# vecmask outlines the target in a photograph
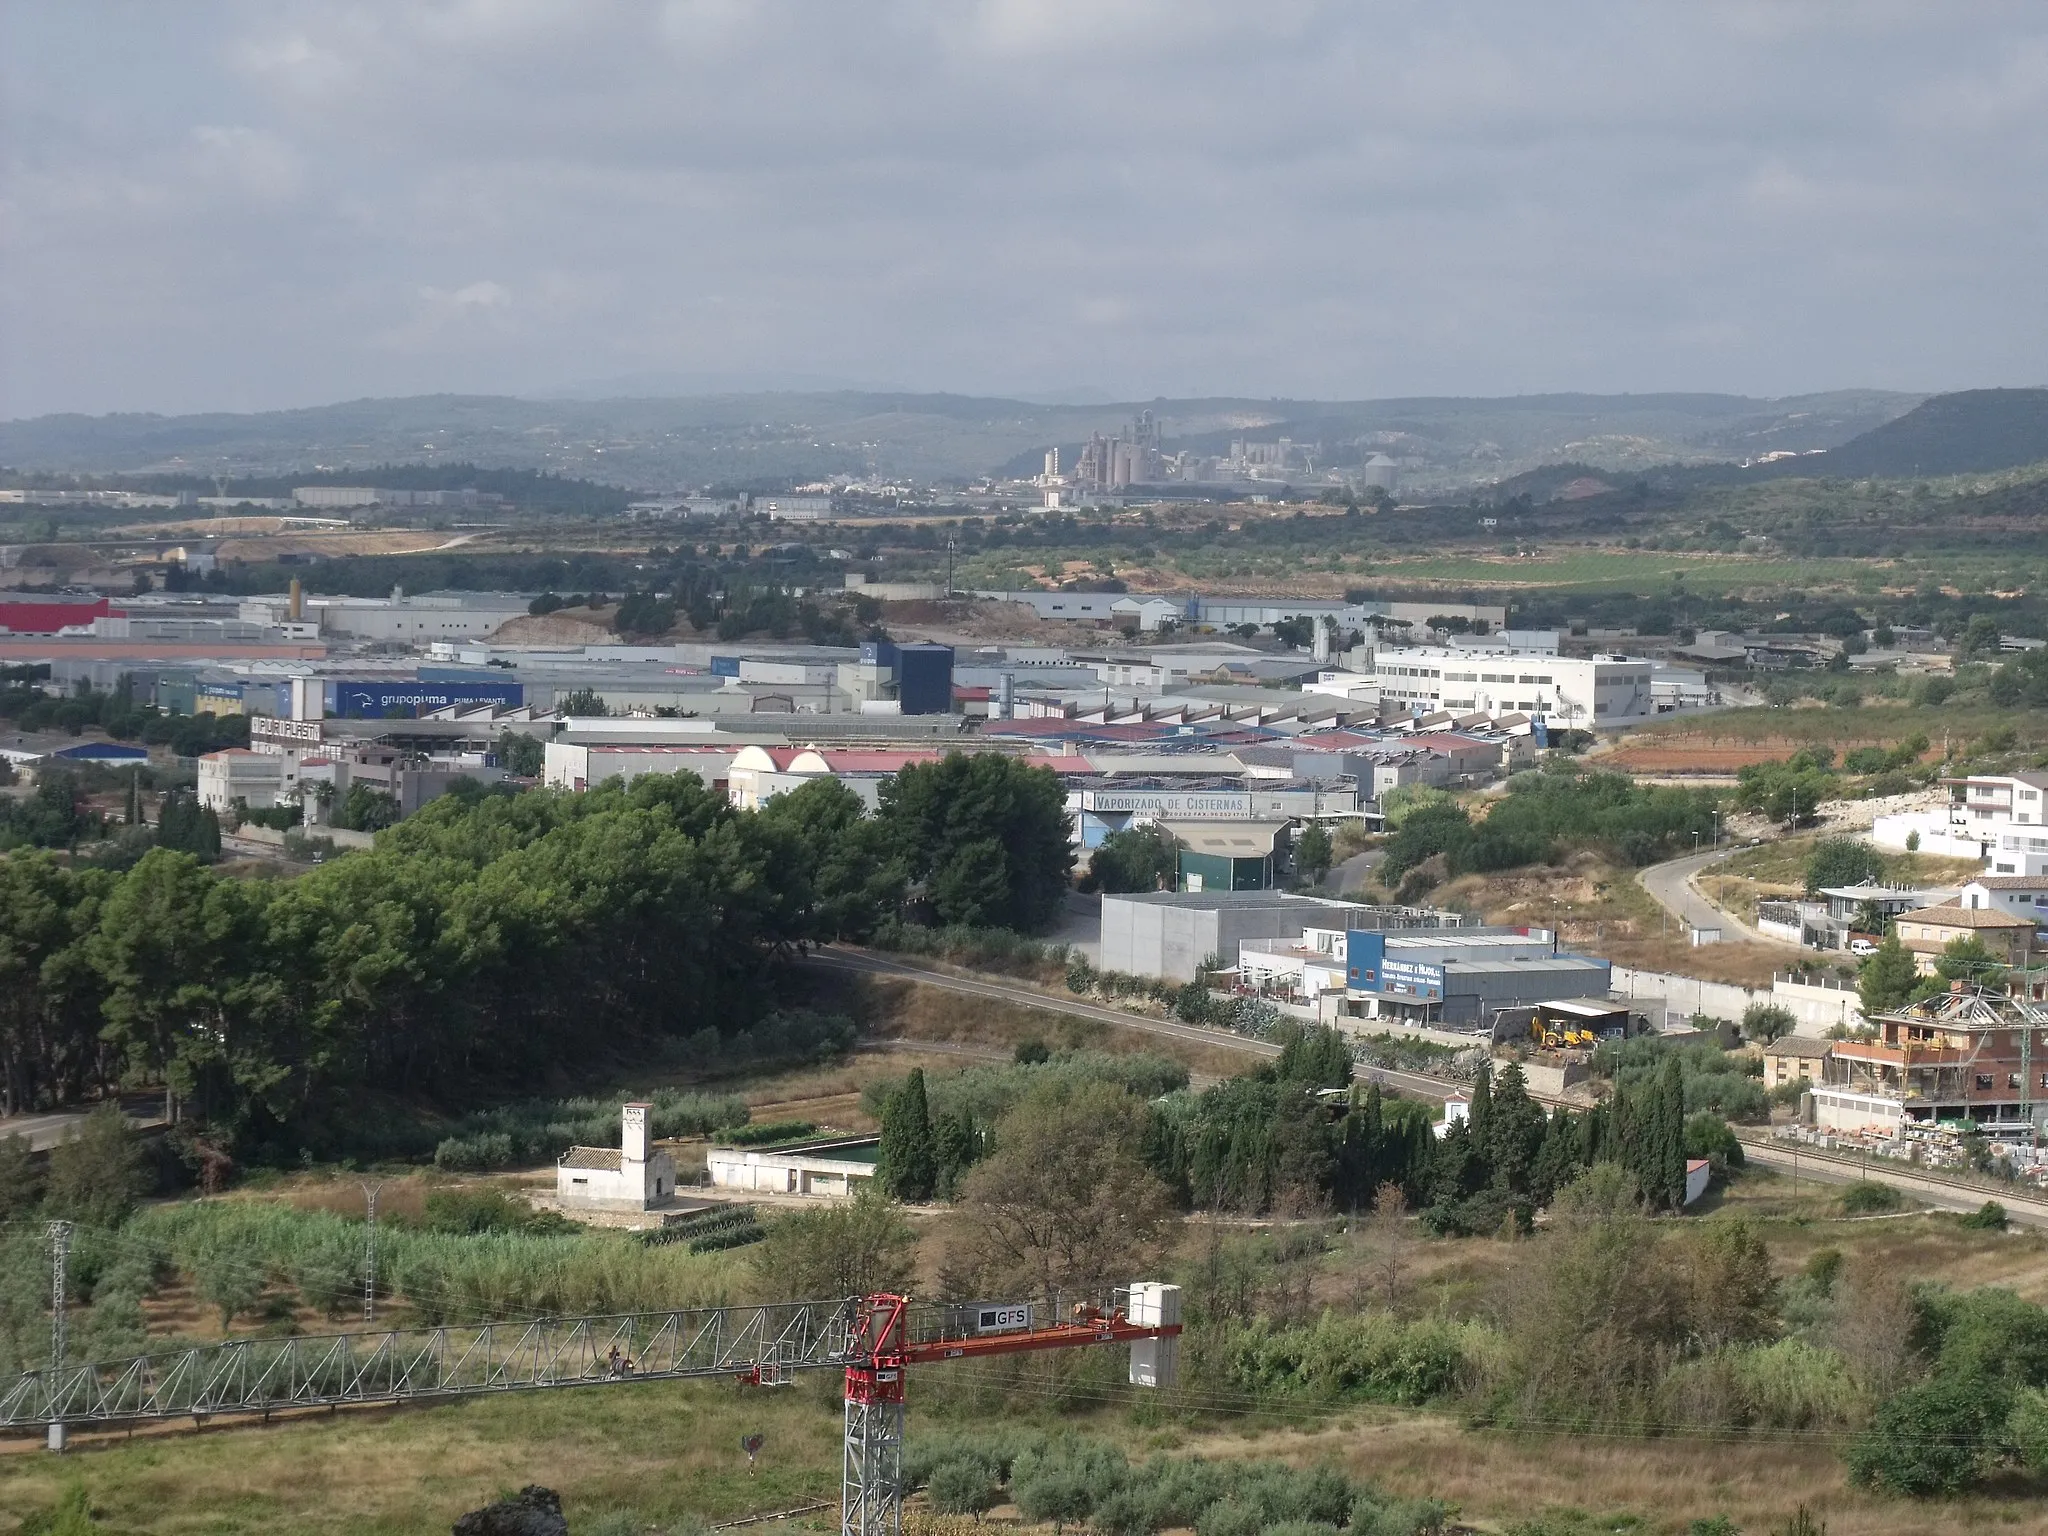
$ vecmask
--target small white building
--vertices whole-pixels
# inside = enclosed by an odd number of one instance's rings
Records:
[[[667,1152],[649,1150],[651,1104],[633,1101],[622,1106],[621,1146],[617,1148],[571,1147],[557,1164],[557,1199],[564,1211],[647,1211],[673,1200],[677,1188],[674,1160]]]
[[[283,756],[241,748],[231,748],[200,756],[197,765],[197,793],[200,803],[224,814],[238,802],[250,809],[267,809],[277,805],[285,792],[288,764]]]

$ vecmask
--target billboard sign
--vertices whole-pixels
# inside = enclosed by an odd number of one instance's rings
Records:
[[[348,718],[413,718],[454,706],[495,705],[514,708],[523,703],[523,685],[514,683],[395,680],[337,681],[331,684],[332,696],[329,713]]]
[[[1382,990],[1393,994],[1423,998],[1441,998],[1443,991],[1445,973],[1442,965],[1393,959],[1387,959],[1382,962]]]

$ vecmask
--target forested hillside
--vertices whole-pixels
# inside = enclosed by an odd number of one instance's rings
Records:
[[[357,1111],[375,1093],[453,1110],[548,1072],[711,1030],[728,1037],[756,1026],[777,1007],[777,959],[815,941],[862,935],[909,908],[955,923],[1040,927],[1055,913],[1070,859],[1055,777],[995,754],[957,756],[899,774],[872,818],[843,786],[822,781],[743,814],[688,775],[650,777],[585,793],[447,797],[380,836],[378,844],[281,885],[222,877],[189,855],[156,848],[119,875],[25,852],[0,861],[0,1099],[23,1110],[122,1084],[169,1083],[204,1132],[242,1155],[286,1157],[347,1149],[364,1133]]]

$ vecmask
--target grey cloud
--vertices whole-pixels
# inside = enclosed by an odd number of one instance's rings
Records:
[[[2048,176],[2048,12],[2026,3],[1457,3],[1175,0],[407,0],[149,5],[18,0],[1,14],[0,416],[54,410],[242,408],[435,390],[518,391],[621,375],[889,377],[931,388],[1030,393],[1090,381],[1121,395],[1235,393],[1343,396],[1676,388],[1782,393],[1852,384],[1913,388],[2042,382],[2048,327],[2037,289],[2048,241],[2038,209]]]

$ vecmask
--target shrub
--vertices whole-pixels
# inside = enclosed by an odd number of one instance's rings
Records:
[[[1850,1215],[1881,1214],[1899,1210],[1903,1204],[1903,1198],[1899,1190],[1890,1185],[1874,1181],[1860,1180],[1846,1187],[1840,1198],[1840,1206],[1843,1212]]]
[[[980,1516],[1000,1502],[1000,1494],[990,1469],[979,1460],[963,1458],[942,1463],[931,1471],[928,1487],[931,1505],[942,1513]]]
[[[1923,1498],[1956,1495],[1973,1482],[1985,1448],[1984,1398],[1976,1385],[1965,1380],[1945,1379],[1909,1388],[1894,1395],[1879,1407],[1869,1427],[1852,1443],[1847,1460],[1853,1480],[1883,1492]]]
[[[721,1144],[737,1147],[761,1146],[779,1142],[798,1140],[813,1135],[817,1128],[814,1122],[803,1120],[787,1120],[745,1125],[718,1132],[718,1139]]]
[[[1979,1209],[1960,1218],[1959,1225],[1970,1229],[2005,1230],[2008,1224],[2008,1214],[2004,1206],[1996,1201],[1986,1201]]]
[[[434,1164],[446,1171],[487,1171],[509,1167],[514,1159],[514,1144],[509,1133],[497,1132],[461,1137],[445,1137],[435,1148]]]
[[[1327,1313],[1310,1327],[1277,1330],[1264,1319],[1231,1333],[1224,1349],[1232,1383],[1246,1391],[1300,1392],[1394,1404],[1419,1405],[1453,1392],[1465,1376],[1477,1326],[1436,1319],[1403,1322],[1383,1312],[1341,1317]]]

